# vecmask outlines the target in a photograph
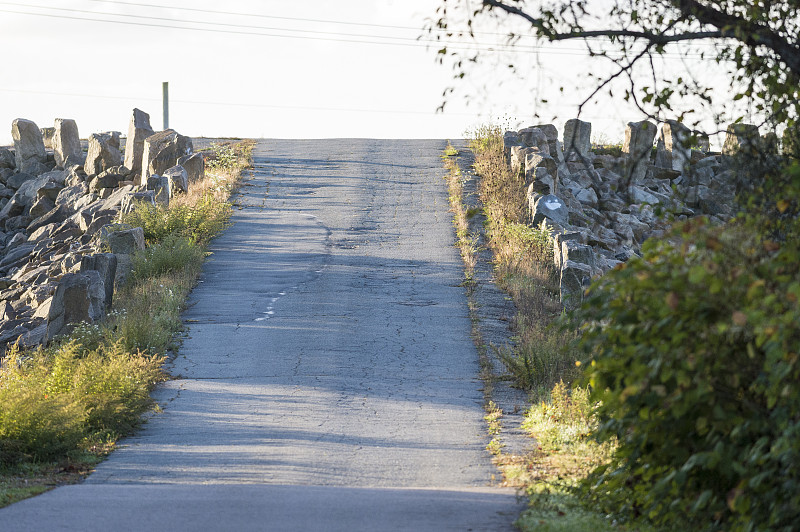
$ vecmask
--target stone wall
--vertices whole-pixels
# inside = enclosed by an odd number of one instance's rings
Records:
[[[556,128],[548,123],[504,134],[504,147],[511,170],[525,179],[531,225],[545,224],[553,231],[555,263],[561,274],[561,295],[563,304],[568,307],[578,305],[590,280],[639,253],[644,240],[662,235],[668,226],[667,219],[681,219],[705,215],[718,222],[728,220],[734,213],[734,181],[730,155],[744,147],[751,148],[759,137],[757,127],[738,124],[729,128],[723,154],[710,152],[707,137],[697,136],[679,122],[669,121],[658,126],[648,121],[627,123],[625,141],[618,156],[606,150],[593,150],[590,142],[591,124],[577,120],[569,120],[565,127],[563,142],[559,140]]]
[[[118,132],[94,133],[82,144],[74,119],[56,119],[54,127],[41,129],[30,120],[18,119],[12,123],[13,148],[0,148],[0,355],[13,341],[33,347],[71,330],[77,322],[101,320],[110,309],[115,288],[123,282],[131,263],[130,255],[144,246],[143,229],[118,224],[119,216],[137,201],[169,203],[172,195],[187,191],[191,183],[202,178],[204,171],[203,155],[192,153],[192,140],[172,130],[156,132],[151,129],[148,114],[134,108],[125,143]]]

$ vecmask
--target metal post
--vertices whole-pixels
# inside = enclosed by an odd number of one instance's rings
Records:
[[[163,129],[165,130],[169,128],[169,111],[168,82],[162,82],[163,98]]]

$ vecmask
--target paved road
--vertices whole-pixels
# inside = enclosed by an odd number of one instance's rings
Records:
[[[442,141],[328,140],[308,141],[263,140],[256,146],[254,175],[243,188],[233,227],[212,243],[213,254],[185,313],[190,332],[170,371],[178,377],[156,392],[163,407],[136,437],[129,438],[84,484],[60,488],[0,511],[0,530],[17,530],[508,530],[521,508],[513,492],[489,486],[495,471],[489,460],[476,353],[471,341],[459,256],[455,250],[440,156]]]

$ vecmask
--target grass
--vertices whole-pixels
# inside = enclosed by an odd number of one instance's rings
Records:
[[[594,443],[590,435],[596,424],[587,390],[570,386],[580,373],[576,354],[565,348],[574,338],[575,332],[558,328],[555,323],[562,313],[559,295],[559,273],[553,261],[553,241],[547,227],[529,227],[524,176],[513,174],[508,167],[503,149],[502,130],[497,126],[487,125],[473,131],[470,146],[475,156],[475,171],[480,176],[479,193],[486,219],[485,232],[493,257],[497,284],[512,296],[517,309],[513,322],[515,347],[497,353],[507,368],[509,377],[517,387],[528,391],[533,404],[526,413],[523,427],[536,443],[536,448],[526,456],[507,455],[495,435],[499,432],[502,415],[488,398],[486,419],[491,440],[487,447],[503,474],[505,485],[522,486],[531,504],[516,523],[520,530],[571,531],[640,530],[627,527],[584,507],[572,489],[594,467],[608,460],[611,448]],[[459,191],[451,187],[451,205]],[[454,209],[456,227],[460,225],[458,209]]]
[[[510,294],[519,310],[513,324],[517,340],[515,349],[498,353],[515,384],[522,389],[546,391],[563,379],[571,382],[575,375],[574,356],[560,349],[572,339],[572,334],[550,326],[561,313],[558,272],[553,259],[553,240],[546,226],[532,227],[527,223],[528,211],[524,177],[511,173],[504,153],[502,132],[499,127],[488,125],[473,131],[470,146],[475,155],[475,171],[480,176],[479,193],[486,217],[486,232],[493,254],[498,285]]]
[[[182,329],[180,314],[199,273],[209,240],[227,226],[231,211],[228,198],[243,169],[248,166],[253,143],[245,141],[219,148],[225,155],[189,193],[175,198],[169,208],[140,205],[120,221],[144,227],[147,238],[147,249],[132,256],[132,270],[125,285],[115,291],[113,310],[102,323],[78,325],[70,335],[45,348],[23,351],[13,346],[7,355],[0,371],[0,507],[56,486],[79,481],[113,448],[117,439],[135,430],[141,422],[142,414],[156,407],[149,395],[153,387],[169,377],[162,370],[163,362],[177,346],[176,333]]]

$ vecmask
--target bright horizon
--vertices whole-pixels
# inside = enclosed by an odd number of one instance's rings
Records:
[[[425,43],[423,28],[439,3],[428,0],[360,0],[338,3],[310,0],[301,4],[277,1],[234,0],[223,4],[209,0],[174,0],[169,7],[164,0],[120,1],[98,0],[40,0],[17,2],[1,0],[0,5],[0,41],[10,53],[5,62],[7,74],[0,84],[0,145],[11,144],[11,122],[16,118],[32,119],[40,128],[52,126],[55,118],[75,118],[82,138],[101,131],[125,131],[134,106],[150,114],[153,129],[162,129],[162,82],[169,82],[169,126],[182,134],[196,137],[315,138],[462,138],[467,130],[490,121],[514,128],[540,123],[554,123],[561,133],[565,121],[576,116],[578,103],[591,91],[582,72],[596,68],[578,42],[554,48],[527,47],[528,52],[494,53],[498,64],[513,61],[530,75],[521,80],[507,75],[502,67],[486,64],[457,84],[457,93],[449,98],[444,113],[437,113],[445,88],[452,84],[452,70],[436,63],[437,43]],[[593,136],[620,142],[626,122],[641,120],[642,116],[620,98],[606,98],[584,110],[581,118],[593,123]],[[499,28],[486,29],[485,46],[502,47]],[[557,84],[575,87],[561,95],[556,91]],[[537,103],[536,96],[549,98],[550,104]]]

